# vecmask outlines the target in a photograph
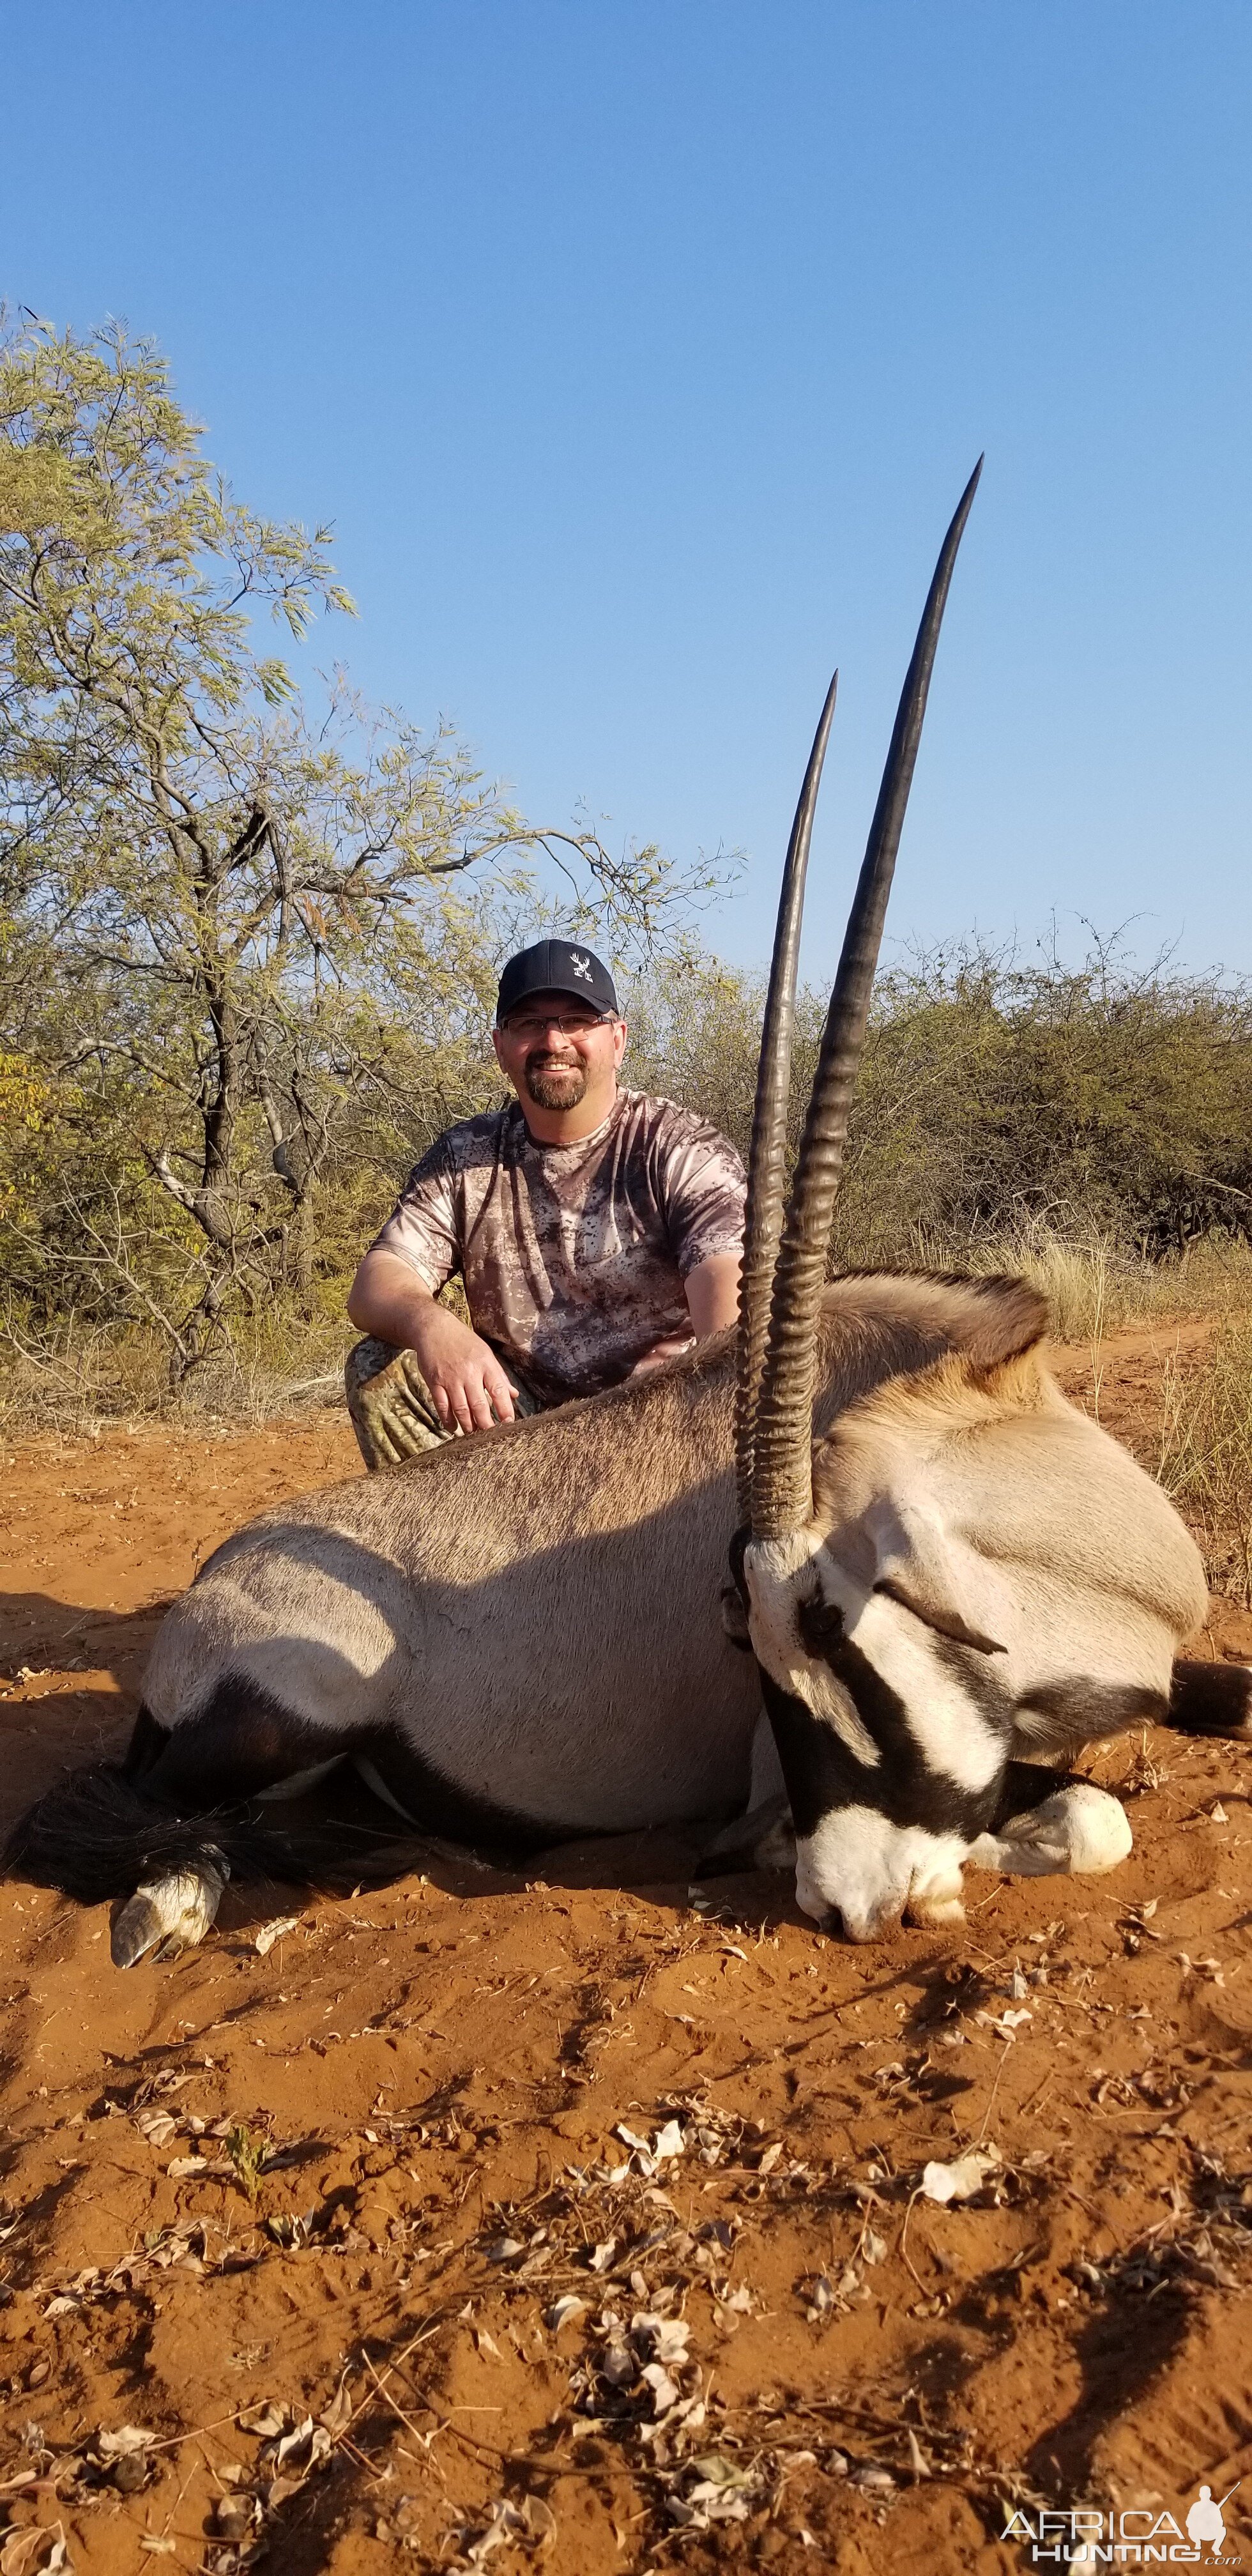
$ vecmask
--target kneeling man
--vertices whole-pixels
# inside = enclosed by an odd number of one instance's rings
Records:
[[[515,955],[501,975],[493,1045],[517,1098],[505,1108],[454,1124],[424,1155],[357,1273],[349,1301],[350,1318],[368,1337],[348,1356],[348,1404],[367,1467],[393,1464],[443,1440],[605,1389],[735,1322],[746,1188],[740,1156],[710,1124],[673,1102],[618,1087],[627,1034],[610,973],[592,951],[552,938]],[[436,1299],[455,1273],[463,1283],[470,1325]]]

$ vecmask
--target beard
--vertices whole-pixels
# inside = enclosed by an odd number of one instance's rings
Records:
[[[587,1071],[580,1061],[569,1063],[536,1052],[526,1058],[522,1079],[525,1092],[537,1106],[553,1112],[572,1108],[582,1103],[587,1087]]]

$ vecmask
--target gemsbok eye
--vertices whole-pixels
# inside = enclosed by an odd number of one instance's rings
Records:
[[[797,1626],[802,1643],[811,1654],[819,1657],[842,1642],[845,1632],[845,1617],[838,1604],[819,1596],[802,1602],[797,1609]]]

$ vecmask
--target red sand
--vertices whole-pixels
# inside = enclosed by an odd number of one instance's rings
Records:
[[[865,2576],[1006,2571],[1031,2563],[1005,2520],[1051,2505],[1184,2514],[1203,2478],[1228,2504],[1229,2564],[1252,2506],[1252,2163],[1248,2135],[1252,2001],[1248,1753],[1157,1735],[1118,1743],[1090,1767],[1129,1798],[1136,1851],[1108,1880],[969,1881],[967,1927],[858,1951],[817,1936],[775,1877],[719,1882],[716,1918],[687,1902],[688,1848],[635,1841],[552,1853],[529,1882],[461,1863],[350,1903],[281,1890],[230,1892],[218,1932],[175,1967],[111,1970],[105,1917],[14,1884],[0,1890],[6,2131],[0,2235],[0,2377],[5,2404],[0,2576],[35,2576],[64,2540],[74,2569],[281,2567],[285,2576],[540,2562],[556,2576],[746,2563]],[[353,1470],[356,1452],[341,1415],[206,1440],[161,1429],[21,1447],[3,1462],[5,1820],[68,1760],[122,1745],[158,1612],[216,1540],[263,1504]],[[1101,1356],[1101,1418],[1149,1451],[1165,1332],[1118,1336]],[[916,2197],[923,2166],[983,2147],[1000,2155],[973,2205]],[[1252,1619],[1221,1603],[1200,1650],[1252,1656]],[[683,2150],[650,2170],[619,2129],[652,2141],[674,2120]],[[1090,1393],[1090,1356],[1068,1353],[1061,1372]],[[255,1934],[273,1916],[298,1918],[262,1955]],[[150,2438],[121,2453],[100,2438],[127,2426]]]

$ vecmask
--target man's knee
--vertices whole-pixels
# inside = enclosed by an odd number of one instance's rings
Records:
[[[355,1345],[346,1358],[344,1374],[347,1406],[364,1463],[370,1471],[398,1464],[442,1443],[450,1433],[439,1417],[414,1355],[369,1336]]]

